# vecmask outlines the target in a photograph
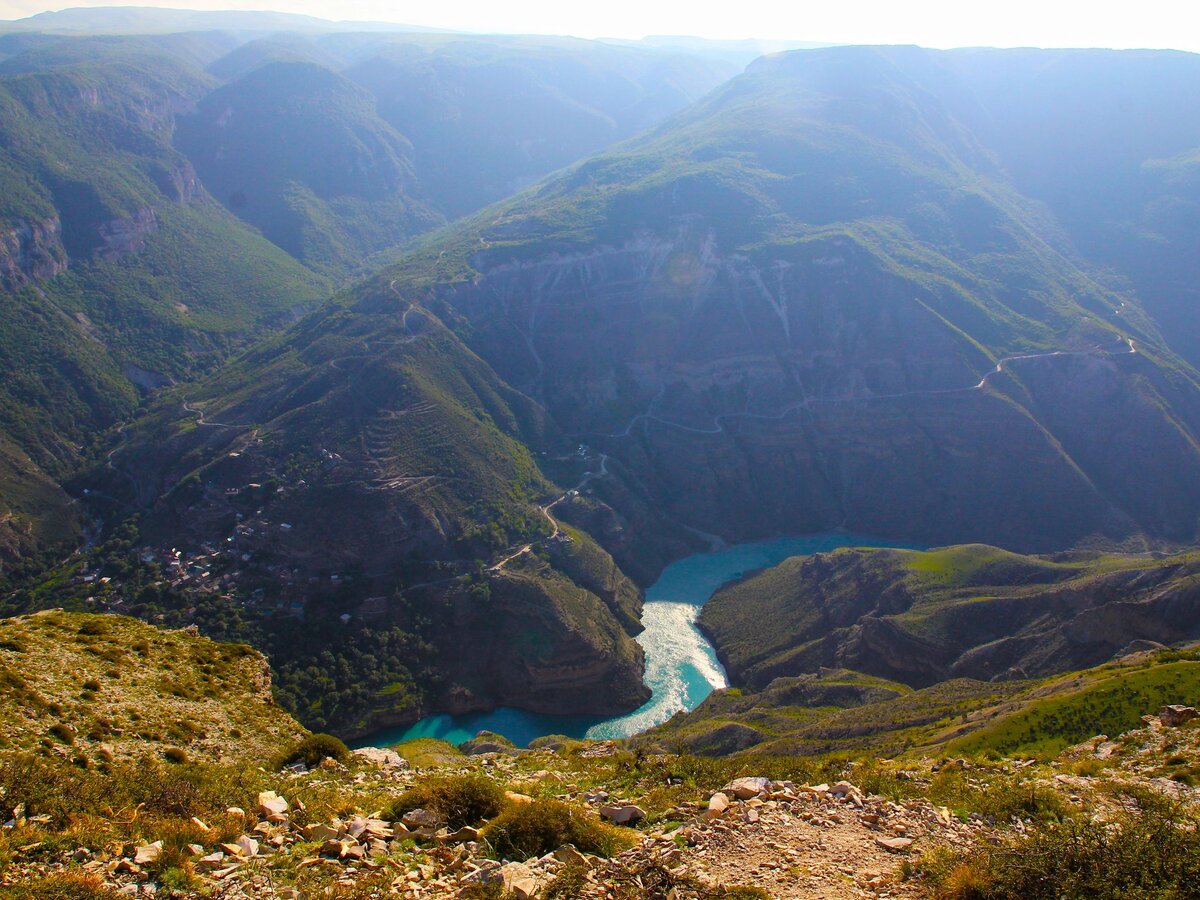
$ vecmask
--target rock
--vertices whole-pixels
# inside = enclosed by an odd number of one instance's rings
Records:
[[[245,813],[243,809],[239,807],[230,807],[225,810],[227,815],[244,817]]]
[[[631,825],[645,818],[646,814],[644,810],[634,805],[608,805],[600,808],[600,816],[616,825]]]
[[[1164,706],[1159,710],[1158,716],[1163,727],[1179,727],[1200,715],[1195,708],[1176,704]]]
[[[489,753],[508,753],[515,752],[515,746],[506,738],[496,733],[485,731],[479,731],[475,737],[466,741],[459,745],[460,751],[467,755],[479,755]]]
[[[318,852],[322,855],[341,857],[346,845],[346,843],[339,839],[334,838],[332,839],[326,839],[322,844]]]
[[[249,857],[254,857],[258,855],[259,851],[259,842],[247,835],[243,835],[237,839],[236,845],[242,850],[242,855]]]
[[[160,858],[163,848],[163,841],[159,840],[149,844],[140,846],[135,849],[134,862],[139,865],[146,865],[155,862]]]
[[[313,842],[322,842],[330,840],[337,840],[341,833],[336,829],[328,825],[319,823],[315,823],[307,826],[303,829],[303,833],[306,839]]]
[[[876,837],[875,840],[878,845],[891,852],[899,852],[906,849],[912,845],[913,841],[911,838],[901,837]]]
[[[408,828],[423,828],[436,830],[444,824],[444,820],[434,812],[420,808],[405,813],[400,821]]]
[[[834,797],[843,797],[848,796],[853,793],[861,793],[855,785],[847,781],[838,781],[829,791]]]
[[[286,819],[289,808],[288,802],[273,791],[265,791],[258,795],[257,801],[261,814],[273,821],[278,821]]]
[[[710,817],[717,817],[724,813],[730,806],[730,801],[728,796],[723,792],[716,792],[710,799],[708,803],[707,814]]]
[[[115,752],[112,746],[107,743],[100,743],[97,748],[97,755],[103,762],[113,762],[115,759]]]
[[[539,882],[532,869],[523,863],[510,863],[503,866],[501,870],[501,876],[505,891],[512,894],[518,900],[532,900],[538,892]]]
[[[533,802],[533,798],[528,795],[506,790],[505,795],[506,800],[512,803],[523,804],[528,804]]]
[[[574,846],[567,844],[558,848],[552,855],[554,859],[563,864],[569,866],[588,867],[588,858],[577,850]]]
[[[463,884],[474,884],[489,885],[503,882],[502,866],[499,862],[488,859],[481,859],[476,861],[476,868],[461,879]]]
[[[463,751],[469,755],[481,755],[489,753],[502,753],[510,749],[498,743],[482,741],[480,742],[469,742],[471,746]]]
[[[364,747],[352,751],[355,756],[381,769],[404,770],[408,768],[408,762],[395,751],[390,749],[371,747]]]
[[[740,800],[747,800],[759,796],[768,792],[770,783],[769,779],[762,777],[745,777],[736,779],[725,786],[721,791],[727,795],[731,795]]]
[[[223,851],[217,851],[197,860],[196,864],[197,868],[211,870],[217,869],[223,866],[226,855]]]
[[[469,826],[464,826],[455,831],[446,834],[444,840],[450,843],[464,843],[478,840],[481,832],[477,829]]]

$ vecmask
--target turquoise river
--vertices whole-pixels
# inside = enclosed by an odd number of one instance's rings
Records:
[[[677,711],[694,709],[712,690],[727,686],[726,676],[711,646],[694,624],[700,608],[722,585],[755,570],[772,566],[789,557],[828,551],[845,546],[901,546],[894,542],[843,533],[821,533],[734,545],[716,551],[689,556],[666,567],[658,581],[647,590],[643,621],[646,630],[637,638],[646,651],[645,680],[653,695],[643,706],[627,714],[610,718],[543,715],[510,708],[460,716],[439,715],[427,717],[410,726],[377,732],[357,742],[357,746],[385,746],[424,736],[460,744],[483,729],[501,733],[521,747],[541,735],[556,734],[597,739],[626,737],[666,721]]]

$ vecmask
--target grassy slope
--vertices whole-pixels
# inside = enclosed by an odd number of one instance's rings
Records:
[[[693,712],[677,714],[671,721],[633,740],[635,744],[710,755],[816,756],[829,753],[987,756],[1052,758],[1066,748],[1103,733],[1112,736],[1141,727],[1141,717],[1168,703],[1190,702],[1200,690],[1200,658],[1194,650],[1136,654],[1111,664],[1043,679],[989,683],[959,678],[914,691],[903,685],[882,683],[851,672],[828,670],[814,676],[779,679],[757,694],[732,690],[716,692]]]
[[[2,712],[3,749],[48,750],[97,762],[103,743],[118,758],[159,755],[170,746],[209,760],[262,760],[303,735],[303,729],[273,702],[265,659],[245,645],[220,644],[181,632],[167,632],[125,617],[64,613],[60,611],[0,620],[0,678],[7,696]]]
[[[982,545],[967,545],[924,552],[897,550],[846,550],[811,558],[795,558],[722,591],[705,607],[700,619],[737,682],[762,688],[772,677],[799,673],[838,657],[919,686],[957,673],[985,677],[1044,674],[1075,665],[1098,664],[1132,640],[1143,638],[1169,642],[1197,637],[1190,605],[1197,561],[1193,553],[1163,559],[1099,555],[1061,561],[1015,554]],[[914,659],[898,659],[908,652]]]

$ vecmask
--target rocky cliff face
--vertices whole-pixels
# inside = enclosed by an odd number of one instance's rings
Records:
[[[732,540],[840,528],[931,543],[979,539],[1028,550],[1062,546],[1094,533],[1118,535],[1140,530],[1180,539],[1195,531],[1194,504],[1200,501],[1200,458],[1186,421],[1161,416],[1165,394],[1178,391],[1157,368],[1104,331],[1063,336],[1060,352],[990,353],[960,328],[946,326],[947,290],[900,277],[854,241],[836,237],[762,255],[719,254],[712,231],[685,227],[668,239],[644,235],[619,246],[496,266],[442,296],[472,324],[472,342],[508,380],[543,402],[566,432],[607,454],[670,521]],[[1120,473],[1146,468],[1165,454],[1176,460],[1173,483],[1129,479]],[[633,500],[613,477],[596,483],[597,496],[636,518]],[[1098,432],[1111,436],[1101,444],[1087,437]],[[957,310],[966,325],[976,313]]]
[[[59,274],[67,268],[68,260],[61,236],[61,222],[55,217],[41,221],[20,220],[6,229],[0,227],[0,287],[6,290],[15,290],[33,281],[39,281]]]
[[[156,231],[158,226],[157,218],[153,209],[149,207],[142,207],[128,217],[111,220],[99,225],[98,232],[100,243],[93,251],[94,257],[109,261],[116,260],[144,249],[146,237]]]

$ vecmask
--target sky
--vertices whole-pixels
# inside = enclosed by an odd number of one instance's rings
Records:
[[[605,0],[599,4],[557,0],[440,0],[436,3],[387,0],[162,0],[148,3],[135,0],[78,0],[48,6],[44,0],[0,0],[0,18],[18,18],[48,9],[72,6],[144,5],[202,9],[274,9],[328,18],[399,22],[458,30],[633,38],[656,34],[681,34],[730,39],[750,38],[848,43],[914,43],[930,47],[979,46],[1106,47],[1174,48],[1200,52],[1200,5],[1191,0],[935,0],[839,0],[819,2],[789,2],[778,0],[739,0],[735,3],[663,2],[656,0]]]

